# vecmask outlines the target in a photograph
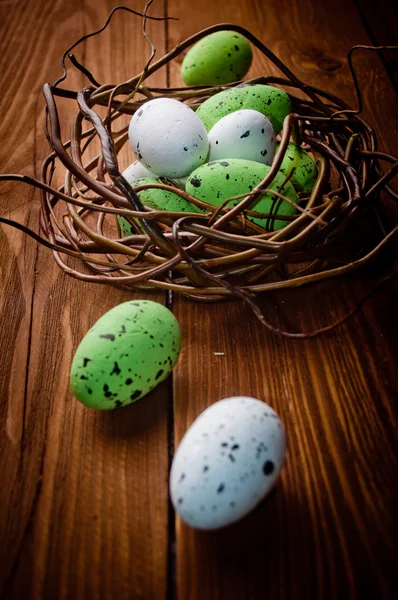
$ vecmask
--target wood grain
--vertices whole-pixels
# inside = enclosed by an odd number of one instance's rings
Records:
[[[133,297],[148,297],[163,302],[164,294],[146,295],[103,286],[92,287],[62,275],[48,251],[5,225],[2,229],[2,320],[1,389],[0,451],[1,469],[0,536],[0,598],[130,598],[161,599],[166,595],[168,506],[167,485],[168,456],[167,451],[168,387],[167,382],[141,403],[120,412],[104,414],[88,410],[74,400],[69,389],[69,372],[72,355],[85,332],[108,309]],[[4,67],[2,71],[2,142],[1,171],[37,173],[48,150],[44,133],[42,84],[60,76],[60,58],[67,47],[79,37],[102,26],[114,2],[40,2],[11,4],[5,14],[1,51]],[[75,55],[102,81],[121,81],[141,70],[149,50],[142,40],[140,18],[124,14],[115,14],[113,26],[100,37],[88,41]],[[38,196],[29,188],[13,184],[1,184],[1,212],[38,229]],[[74,110],[70,102],[59,101],[63,136],[66,140]],[[148,30],[160,52],[165,52],[165,25],[148,23]],[[88,82],[69,66],[68,88],[81,89]],[[156,85],[165,85],[165,73],[154,78]],[[132,158],[125,152],[120,165],[125,167]],[[142,11],[141,1],[129,5]],[[162,14],[162,6],[153,11]]]
[[[365,28],[371,40],[373,45],[398,45],[398,6],[394,3],[387,0],[382,0],[376,4],[368,0],[355,0]],[[398,93],[398,50],[382,50],[381,55],[392,83]]]
[[[60,273],[49,252],[22,234],[4,226],[0,227],[0,498],[0,600],[61,599],[217,600],[298,599],[389,599],[395,597],[397,480],[395,400],[398,395],[398,378],[393,360],[397,353],[397,285],[393,282],[379,290],[353,318],[333,334],[308,341],[284,341],[262,330],[250,311],[239,302],[205,305],[174,297],[174,311],[183,329],[183,350],[173,378],[137,405],[109,414],[90,411],[75,401],[68,387],[69,363],[82,336],[103,313],[121,301],[144,294],[77,282]],[[245,394],[266,400],[280,413],[288,433],[288,456],[279,486],[260,507],[240,523],[219,532],[197,533],[169,515],[167,486],[169,450],[173,443],[170,408],[173,393],[175,447],[193,420],[210,404],[228,395]],[[352,44],[370,42],[364,16],[370,9],[366,0],[334,0],[328,3],[275,0],[232,0],[227,4],[166,0],[153,3],[150,14],[178,16],[179,22],[148,23],[148,31],[160,54],[203,27],[226,20],[244,25],[272,48],[301,78],[337,94],[353,105],[356,101],[345,56]],[[80,36],[101,26],[115,2],[108,0],[11,1],[0,3],[0,70],[1,76],[0,171],[37,174],[47,150],[43,129],[42,84],[60,76],[59,59],[66,47]],[[291,330],[313,329],[341,316],[383,276],[396,267],[396,243],[392,242],[372,265],[342,281],[333,281],[306,289],[266,294],[262,304],[268,319]],[[139,19],[119,13],[107,33],[84,44],[76,54],[100,82],[121,81],[141,69],[148,50],[141,37]],[[359,53],[354,60],[365,102],[365,116],[377,130],[381,149],[398,154],[397,99],[383,64],[377,54]],[[0,212],[37,229],[38,195],[20,184],[0,184]],[[154,76],[157,85],[180,84],[179,60]],[[69,102],[59,101],[63,136],[66,140],[72,115]],[[250,75],[276,72],[257,52]],[[79,90],[87,81],[71,67],[68,86]],[[141,11],[145,3],[131,0],[127,6]],[[377,20],[377,42],[382,40],[383,21]],[[383,14],[393,14],[387,0],[382,0]],[[121,166],[128,166],[128,151],[122,155]],[[164,303],[164,294],[146,295]]]
[[[184,349],[174,377],[175,446],[190,424],[210,404],[229,395],[250,395],[265,400],[279,412],[287,427],[288,455],[281,481],[274,493],[252,514],[239,523],[219,532],[196,532],[176,519],[177,597],[194,599],[331,598],[394,598],[396,475],[393,399],[397,397],[398,383],[393,358],[397,353],[395,305],[397,286],[393,284],[373,297],[351,321],[332,334],[308,341],[284,341],[264,331],[247,308],[236,302],[209,306],[177,298],[174,310],[185,330]],[[247,27],[271,48],[302,79],[337,94],[356,106],[345,55],[354,43],[370,43],[354,5],[346,2],[321,3],[259,2],[250,1],[208,6],[206,10],[180,2],[175,10],[185,25],[170,23],[171,46],[198,29],[216,22],[233,22]],[[265,314],[272,323],[294,331],[309,330],[332,321],[343,315],[380,276],[394,266],[391,256],[397,245],[393,245],[370,268],[343,281],[325,283],[312,288],[265,295],[263,303]],[[395,94],[378,56],[361,53],[355,63],[365,101],[366,114],[379,133],[381,147],[397,152]],[[276,72],[263,57],[257,54],[249,75],[267,74]],[[171,70],[172,85],[181,82],[177,65]],[[377,121],[372,107],[377,106]]]

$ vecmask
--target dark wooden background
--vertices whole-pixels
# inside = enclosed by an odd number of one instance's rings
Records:
[[[21,233],[3,225],[0,234],[0,600],[29,599],[253,600],[268,599],[393,599],[397,581],[396,527],[397,483],[395,402],[397,398],[397,285],[393,282],[379,289],[351,320],[330,335],[306,341],[284,341],[261,329],[250,311],[238,302],[204,305],[173,297],[173,310],[183,329],[183,350],[172,378],[134,406],[108,414],[88,410],[73,399],[67,380],[72,356],[84,333],[105,311],[123,301],[143,294],[78,282],[60,273],[49,252]],[[210,404],[231,394],[253,395],[270,403],[286,422],[288,455],[279,485],[267,500],[244,521],[218,532],[197,532],[183,525],[170,508],[168,498],[168,472],[172,455],[187,427]],[[160,55],[191,34],[214,23],[228,21],[245,26],[267,44],[302,79],[340,95],[346,102],[357,104],[345,56],[353,44],[397,44],[397,15],[392,2],[361,0],[232,0],[228,2],[164,0],[154,2],[150,14],[178,16],[180,21],[149,22],[148,31]],[[42,83],[59,77],[61,53],[78,37],[99,27],[118,0],[0,0],[0,141],[0,171],[38,174],[47,149],[43,125]],[[344,314],[379,278],[397,267],[397,244],[392,241],[370,266],[348,277],[292,292],[269,293],[264,299],[264,309],[272,323],[299,330],[324,325]],[[398,155],[397,53],[360,53],[354,58],[365,105],[364,114],[379,134],[380,148]],[[117,13],[108,32],[85,43],[76,55],[102,82],[123,80],[141,70],[148,49],[142,41],[139,18]],[[0,213],[38,230],[39,194],[22,184],[2,183],[0,187]],[[156,74],[153,81],[160,85],[180,85],[179,62]],[[256,53],[250,76],[276,72]],[[70,102],[60,102],[64,139],[69,138]],[[87,83],[71,66],[69,86],[77,90]],[[391,229],[391,205],[386,202],[384,220]],[[144,2],[125,0],[127,5],[142,11]],[[157,293],[150,297],[165,303],[165,294]]]

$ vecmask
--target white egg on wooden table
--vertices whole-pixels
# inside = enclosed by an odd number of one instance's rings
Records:
[[[179,101],[169,98],[158,98],[149,101],[136,111],[130,122],[129,129],[129,139],[131,147],[141,163],[152,172],[159,176],[174,178],[179,178],[188,175],[196,168],[205,162],[208,154],[208,140],[206,128],[200,119],[190,107]]]
[[[276,145],[275,132],[269,119],[258,111],[250,109],[245,109],[233,112],[221,118],[212,128],[208,134],[210,149],[208,160],[209,161],[227,158],[239,158],[259,162],[264,164],[271,165],[275,152]]]
[[[230,524],[242,518],[258,505],[274,486],[279,476],[285,456],[286,445],[284,427],[277,413],[269,406],[260,400],[240,396],[225,399],[215,403],[208,408],[198,417],[187,431],[176,451],[172,465],[170,476],[170,492],[173,506],[184,522],[193,527],[200,529],[216,529]]]

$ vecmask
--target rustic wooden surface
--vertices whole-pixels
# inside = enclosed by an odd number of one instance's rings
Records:
[[[5,600],[40,598],[225,600],[395,598],[397,474],[395,457],[396,423],[393,410],[398,388],[395,359],[397,354],[397,286],[393,282],[379,290],[348,323],[329,335],[306,341],[285,341],[261,329],[251,313],[238,302],[204,305],[174,297],[173,309],[183,328],[183,349],[172,379],[135,406],[108,414],[89,411],[75,401],[67,385],[71,358],[83,334],[106,310],[127,299],[144,295],[76,282],[59,272],[48,252],[16,230],[0,226],[0,599]],[[183,525],[169,508],[167,484],[170,456],[190,423],[212,402],[232,394],[252,395],[270,403],[282,416],[288,432],[288,456],[279,485],[267,500],[242,522],[218,532],[198,533]],[[189,3],[182,0],[155,2],[150,14],[179,16],[180,22],[150,23],[148,30],[160,54],[198,29],[226,20],[245,26],[272,48],[301,78],[336,93],[355,106],[355,98],[345,57],[353,43],[394,43],[393,2],[380,3],[384,21],[367,0],[336,0],[324,4],[313,0],[230,0],[228,4],[211,2]],[[43,128],[42,83],[58,78],[60,55],[72,41],[100,26],[115,3],[107,0],[32,2],[0,1],[0,82],[1,119],[0,171],[37,174],[47,149]],[[267,294],[263,307],[269,319],[290,329],[303,330],[326,324],[345,313],[380,277],[397,267],[396,246],[393,241],[374,264],[342,281],[328,282],[310,289]],[[120,81],[141,68],[147,49],[142,42],[139,19],[118,14],[108,32],[86,43],[77,55],[101,81]],[[383,149],[398,154],[397,100],[394,89],[394,57],[361,52],[354,58],[365,102],[365,115],[376,129]],[[37,229],[38,194],[20,184],[0,184],[0,213]],[[156,75],[156,84],[180,84],[178,63]],[[257,54],[250,75],[273,72],[268,63]],[[67,102],[60,109],[65,139],[71,115]],[[86,82],[71,69],[70,87],[81,88]],[[130,7],[142,10],[143,2],[127,2]],[[152,294],[154,300],[166,302],[164,294]]]

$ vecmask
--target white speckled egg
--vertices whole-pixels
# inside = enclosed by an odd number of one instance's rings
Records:
[[[132,116],[129,127],[129,137],[130,145],[140,161],[151,171],[157,175],[171,178],[178,177],[183,177],[189,174],[197,167],[205,162],[208,152],[208,139],[206,129],[202,122],[191,108],[179,101],[168,98],[158,98],[147,102]]]
[[[227,158],[238,158],[250,160],[270,165],[274,157],[276,144],[275,133],[271,123],[268,118],[258,111],[250,109],[244,109],[229,114],[220,119],[212,128],[209,132],[208,137],[210,146],[209,161]]]
[[[137,160],[125,169],[122,174],[129,184],[131,184],[135,182],[139,179],[143,177],[156,177],[156,175],[150,171],[141,163]]]
[[[274,410],[265,403],[253,398],[239,396],[225,399],[213,404],[198,417],[185,434],[175,454],[170,475],[170,490],[173,506],[184,522],[193,527],[201,529],[216,529],[230,524],[245,516],[268,494],[278,478],[284,459],[286,446],[284,429],[281,420]]]
[[[188,178],[188,174],[187,176],[180,178],[175,178],[172,180],[175,186],[180,189],[183,190],[185,190],[186,183]]]

